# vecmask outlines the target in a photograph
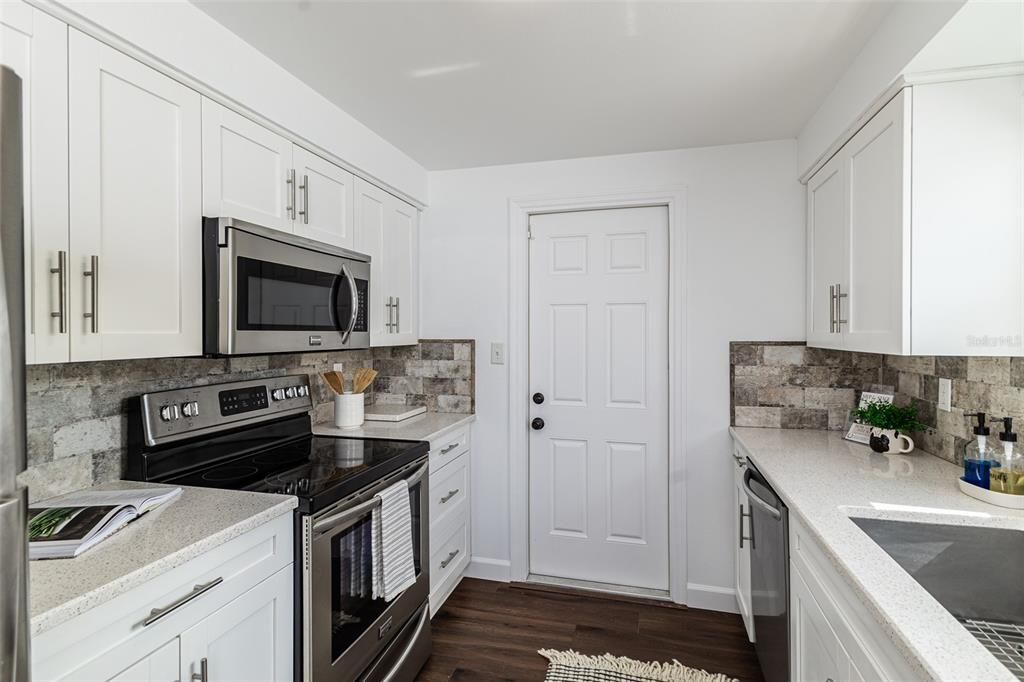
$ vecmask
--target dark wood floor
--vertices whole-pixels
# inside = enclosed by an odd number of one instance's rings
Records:
[[[418,679],[422,682],[439,682],[443,680],[543,680],[547,661],[536,653],[540,648],[571,649],[587,654],[613,654],[646,661],[670,661],[675,658],[685,665],[756,682],[762,679],[752,645],[747,641],[740,616],[662,604],[646,600],[612,597],[555,588],[503,584],[465,578],[432,621],[433,655]]]

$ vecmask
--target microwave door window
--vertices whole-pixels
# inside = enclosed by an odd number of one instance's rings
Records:
[[[347,322],[335,305],[345,297],[336,295],[338,290],[348,288],[343,278],[334,274],[240,257],[238,261],[238,314],[237,325],[239,330],[284,331],[339,331]]]

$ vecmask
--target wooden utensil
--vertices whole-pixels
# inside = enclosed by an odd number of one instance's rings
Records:
[[[358,393],[362,393],[371,385],[379,373],[375,370],[367,368],[361,368],[356,373],[353,383],[353,392]]]
[[[331,388],[335,394],[340,395],[344,394],[344,375],[340,372],[331,370],[323,373],[322,377]]]

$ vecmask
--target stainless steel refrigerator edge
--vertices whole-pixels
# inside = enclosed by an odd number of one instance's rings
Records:
[[[26,531],[27,491],[18,485],[17,476],[26,466],[25,415],[25,347],[21,119],[21,80],[9,67],[0,66],[0,682],[25,682],[29,681],[27,563],[27,535]]]

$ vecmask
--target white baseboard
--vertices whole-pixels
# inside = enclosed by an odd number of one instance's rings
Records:
[[[511,572],[509,560],[502,560],[483,557],[473,556],[464,574],[468,577],[501,582],[510,582],[510,576]]]
[[[687,590],[686,607],[732,613],[739,613],[735,590],[732,588],[692,583],[687,583]]]

